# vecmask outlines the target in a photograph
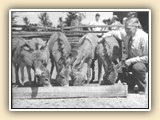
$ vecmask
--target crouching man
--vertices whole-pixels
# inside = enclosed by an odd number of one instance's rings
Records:
[[[126,83],[128,83],[129,89],[133,89],[135,85],[138,85],[138,92],[141,94],[145,93],[146,84],[147,84],[146,78],[146,74],[148,67],[148,34],[141,29],[139,27],[139,22],[138,18],[134,18],[136,17],[132,18],[128,18],[125,22],[124,27],[124,29],[114,30],[104,34],[99,40],[98,42],[101,42],[106,39],[105,38],[109,36],[113,36],[120,40],[122,40],[124,46],[128,57],[125,60],[125,65],[128,70],[128,72],[132,72],[131,76],[126,79]]]

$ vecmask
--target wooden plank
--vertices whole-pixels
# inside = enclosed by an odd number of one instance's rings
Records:
[[[64,29],[68,29],[81,28],[89,28],[102,27],[100,28],[109,27],[124,27],[124,25],[77,25],[79,26],[74,26],[64,27]]]
[[[16,27],[15,28],[17,27],[20,28],[24,27],[29,28],[42,29],[52,30],[59,31],[62,29],[60,28],[47,27],[33,26],[19,25],[12,25],[12,28]]]
[[[102,31],[104,30],[100,31],[89,31],[86,30],[82,31],[64,31],[64,33],[105,33],[109,31]]]
[[[15,98],[24,98],[22,99],[31,98],[72,98],[87,97],[91,98],[104,97],[127,97],[128,91],[128,86],[123,84],[116,84],[114,85],[96,86],[78,86],[60,87],[26,87],[12,88],[12,97]]]
[[[34,31],[35,32],[31,31],[33,32],[25,31],[14,31],[13,30],[12,35],[51,35],[55,32],[54,31],[50,32],[51,31],[46,32],[42,32]],[[90,31],[84,30],[86,31],[64,31],[64,33],[77,33],[78,36],[78,33],[105,33],[108,31]]]
[[[13,39],[15,37],[19,37],[30,38],[34,38],[37,37],[35,38],[40,37],[44,38],[42,37],[46,38],[50,38],[50,35],[12,35]]]
[[[65,29],[63,30],[68,29],[81,28],[90,27],[88,28],[102,27],[102,28],[105,27],[125,27],[122,25],[81,25],[77,26],[71,26],[62,28]],[[12,27],[27,27],[40,29],[44,29],[57,30],[61,30],[61,28],[45,27],[33,26],[19,25],[12,25]]]
[[[44,34],[40,35],[35,35],[37,34],[33,35],[34,34],[30,35],[29,34],[27,35],[19,35],[21,34],[17,35],[13,34],[12,36],[13,38],[16,37],[21,37],[28,38],[39,37],[46,38],[50,38],[51,35],[42,35]],[[66,34],[67,37],[82,37],[83,35],[70,34]]]
[[[50,36],[55,32],[49,32],[51,31],[45,32],[35,32],[21,31],[16,31],[12,32],[12,37],[21,37],[28,38],[37,37],[50,38]],[[86,33],[105,33],[108,31],[64,31],[65,35],[68,37],[81,37]],[[83,34],[78,34],[78,33],[82,33]],[[73,33],[75,34],[72,34]]]

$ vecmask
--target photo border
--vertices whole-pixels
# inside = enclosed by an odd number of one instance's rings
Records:
[[[9,12],[9,110],[12,111],[150,111],[151,109],[151,10],[149,9],[10,9]],[[65,12],[72,11],[89,12],[109,12],[120,11],[118,12],[129,11],[146,12],[150,13],[149,14],[149,35],[149,41],[148,39],[149,45],[149,63],[148,80],[148,108],[114,108],[80,108],[75,108],[77,109],[71,108],[24,108],[26,109],[20,108],[12,108],[12,95],[11,93],[12,89],[11,84],[12,78],[11,72],[12,68],[11,61],[11,41],[12,35],[11,18],[11,12],[43,12],[41,11],[52,12]]]

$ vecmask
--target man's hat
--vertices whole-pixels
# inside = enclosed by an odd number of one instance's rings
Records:
[[[135,18],[127,18],[125,21],[125,25],[126,27],[131,26],[131,27],[134,26],[138,26],[139,25],[139,21],[138,18],[134,17]]]
[[[104,24],[105,22],[109,22],[110,19],[103,19]]]
[[[118,18],[118,16],[117,15],[113,15],[113,18]]]
[[[117,15],[113,15],[113,18],[111,19],[118,20],[118,16]]]
[[[95,16],[100,16],[99,12],[98,14],[97,12]]]
[[[135,12],[129,12],[128,15],[128,17],[133,16],[135,17],[137,13]]]
[[[103,22],[107,22],[107,19],[103,19]]]

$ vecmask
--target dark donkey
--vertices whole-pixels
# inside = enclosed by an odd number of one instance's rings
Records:
[[[12,56],[11,60],[12,58],[12,63],[15,69],[15,75],[16,83],[14,85],[15,87],[20,86],[24,84],[24,68],[26,65],[29,80],[31,83],[31,75],[30,70],[32,66],[33,62],[32,64],[31,56],[30,52],[32,52],[27,48],[29,47],[25,40],[26,39],[24,39],[20,37],[17,37],[15,38],[12,39],[12,44],[11,46],[12,50],[11,52]],[[19,68],[21,72],[21,83],[20,81],[18,71],[19,73]]]
[[[19,79],[18,72],[20,67],[21,73],[22,86],[24,83],[24,67],[28,68],[27,69],[29,81],[30,83],[32,82],[31,77],[31,67],[34,70],[35,74],[34,84],[35,83],[37,78],[38,80],[41,84],[45,86],[49,86],[50,85],[49,74],[48,70],[46,69],[47,61],[49,57],[49,53],[48,55],[44,45],[41,49],[38,49],[39,44],[32,42],[35,40],[31,41],[30,40],[31,44],[30,45],[29,42],[22,38],[13,38],[12,41],[12,57],[13,65],[15,66],[16,80],[16,85],[21,85]],[[34,45],[36,46],[34,50],[31,45],[32,43],[33,47]]]
[[[94,34],[87,34],[83,36],[79,41],[79,46],[77,51],[77,55],[75,56],[75,60],[72,66],[72,70],[71,75],[73,83],[73,85],[83,85],[85,82],[85,74],[83,69],[84,67],[84,63],[87,63],[87,83],[89,83],[91,78],[91,68],[92,60],[94,59],[94,55],[95,49],[97,45],[98,37]]]
[[[103,84],[109,84],[107,85],[113,84],[115,83],[118,77],[119,67],[120,69],[120,64],[118,64],[121,59],[122,55],[122,49],[121,42],[116,39],[115,38],[111,36],[111,37],[104,38],[106,39],[102,41],[104,42],[98,44],[96,51],[96,55],[98,59],[98,80],[100,84],[101,82],[102,70],[102,66],[103,64],[104,71],[105,73],[103,77]]]
[[[56,80],[58,84],[58,85],[63,86],[68,86],[69,84],[69,66],[71,50],[71,46],[67,38],[63,33],[59,32],[55,32],[50,38],[47,44],[50,55],[51,61],[51,76],[54,68],[54,64],[56,67],[56,69],[57,73]]]

